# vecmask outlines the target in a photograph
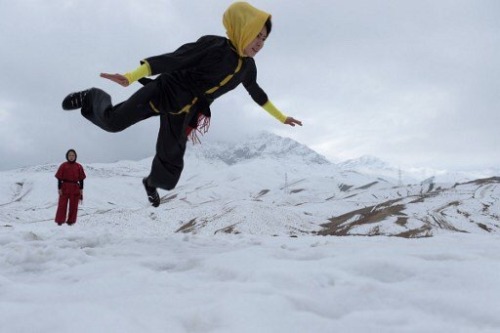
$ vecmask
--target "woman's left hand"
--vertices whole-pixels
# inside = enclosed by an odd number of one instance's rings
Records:
[[[284,123],[285,124],[289,125],[293,127],[296,125],[302,126],[302,122],[292,117],[287,117]]]

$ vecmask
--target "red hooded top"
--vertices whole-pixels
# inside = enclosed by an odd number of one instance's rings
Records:
[[[77,162],[75,157],[75,161],[71,162],[69,160],[65,162],[60,165],[57,172],[55,176],[58,180],[58,185],[59,189],[61,189],[63,194],[67,195],[74,194],[80,194],[80,189],[83,189],[83,181],[86,177],[83,167]],[[73,150],[69,150],[66,155],[67,160],[70,151],[74,152],[76,157],[76,152]]]

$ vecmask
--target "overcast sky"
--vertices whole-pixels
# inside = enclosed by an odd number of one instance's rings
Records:
[[[500,0],[420,0],[411,1],[381,0],[300,0],[274,1],[254,0],[249,3],[273,14],[273,30],[263,50],[257,55],[258,81],[275,105],[285,113],[303,121],[304,127],[293,128],[279,123],[253,102],[242,86],[218,99],[212,106],[212,127],[201,141],[232,139],[264,130],[292,138],[314,149],[334,161],[372,155],[395,165],[466,170],[475,168],[500,167]],[[121,102],[140,87],[137,83],[125,88],[98,77],[100,72],[124,73],[136,68],[142,58],[171,51],[206,34],[226,35],[222,23],[222,13],[232,1],[174,0],[0,0],[0,59],[2,78],[0,82],[0,170],[40,164],[62,162],[67,149],[76,148],[81,163],[108,162],[125,159],[141,159],[154,154],[159,118],[150,119],[119,133],[108,133],[91,124],[76,111],[63,111],[60,106],[63,98],[72,91],[98,87],[110,93],[115,102]]]

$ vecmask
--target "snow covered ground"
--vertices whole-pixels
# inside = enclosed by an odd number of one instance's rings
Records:
[[[292,142],[267,137],[266,141],[230,150],[224,147],[192,148],[187,157],[186,170],[177,188],[171,192],[160,191],[163,204],[158,209],[148,206],[140,179],[148,172],[150,161],[125,161],[109,164],[84,164],[88,176],[84,198],[76,225],[59,227],[54,223],[57,195],[54,175],[57,164],[0,172],[0,333],[64,332],[180,332],[273,332],[500,332],[500,199],[500,186],[497,179],[453,185],[427,183],[399,187],[389,180],[338,169],[313,152]],[[420,238],[349,236],[314,236],[329,220],[337,229],[350,228],[358,234],[372,234],[375,228],[390,236],[427,220],[431,237]]]
[[[61,227],[45,222],[23,223],[0,227],[0,321],[3,332],[115,332],[119,333],[154,332],[409,332],[500,332],[500,236],[467,234],[443,235],[430,238],[408,239],[389,237],[337,237],[303,236],[299,237],[240,235],[198,235],[171,233],[163,224],[142,220],[134,224],[122,224],[104,216],[98,219],[83,219],[72,227]]]

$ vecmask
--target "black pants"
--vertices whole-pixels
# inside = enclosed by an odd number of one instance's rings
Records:
[[[92,88],[87,95],[81,111],[83,116],[99,127],[109,132],[119,132],[138,122],[154,116],[160,116],[160,127],[156,144],[156,153],[153,160],[150,174],[148,178],[149,185],[167,190],[175,188],[184,166],[183,159],[187,143],[186,128],[190,119],[196,111],[194,109],[186,113],[175,115],[162,109],[157,113],[150,105],[151,101],[158,109],[161,104],[162,91],[158,82],[154,81],[141,88],[128,99],[122,103],[113,106],[109,95],[100,89]]]

